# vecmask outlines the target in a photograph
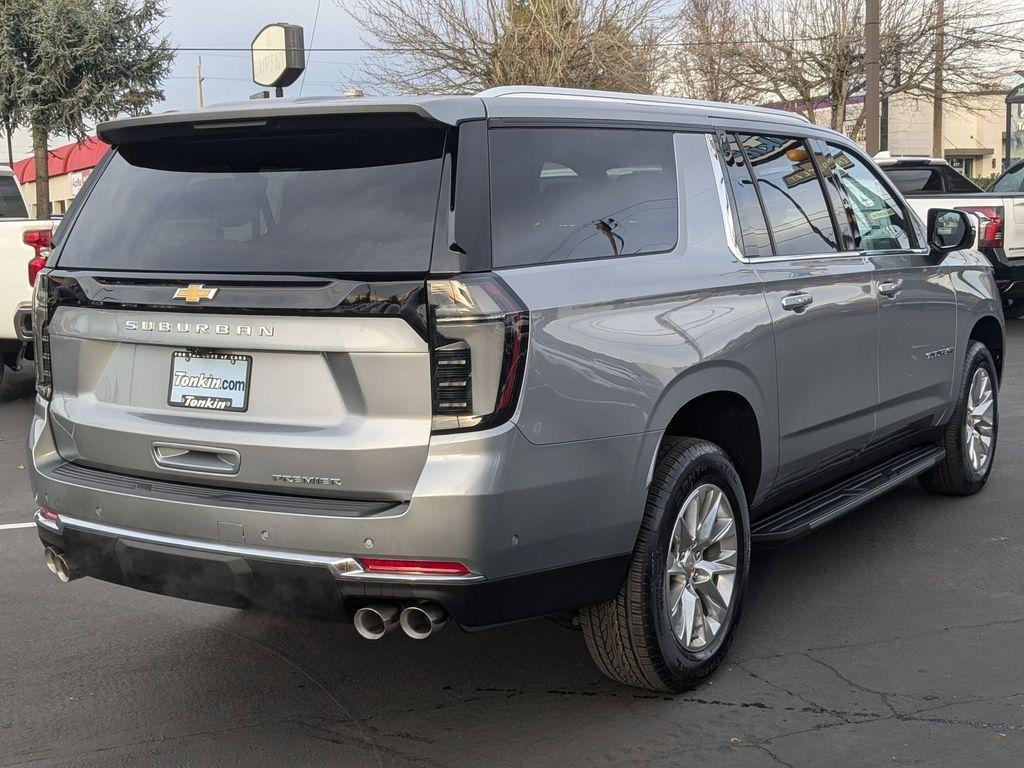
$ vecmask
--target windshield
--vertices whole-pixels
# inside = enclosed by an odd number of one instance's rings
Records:
[[[63,267],[128,270],[251,273],[388,273],[428,271],[441,176],[444,128],[418,125],[414,127],[365,127],[300,132],[266,131],[123,145],[113,154],[65,238],[59,261]]]

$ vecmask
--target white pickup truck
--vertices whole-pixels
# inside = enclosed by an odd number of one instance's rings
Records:
[[[882,155],[874,159],[894,183],[918,215],[926,222],[929,209],[957,209],[974,214],[979,222],[976,246],[992,263],[1003,302],[1004,313],[1007,318],[1024,317],[1024,160],[1012,164],[990,186],[988,191],[983,190],[953,168],[945,160],[933,158],[893,157]]]
[[[29,218],[28,207],[13,171],[5,166],[0,166],[0,386],[7,368],[17,370],[25,358],[32,359],[31,338],[31,297],[36,274],[42,269],[50,252],[53,221]]]

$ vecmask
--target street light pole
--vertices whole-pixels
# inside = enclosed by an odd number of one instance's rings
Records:
[[[201,55],[198,59],[198,63],[195,68],[195,75],[197,83],[198,93],[198,100],[200,108],[204,107],[203,82],[204,79],[202,75],[201,62]]]
[[[879,35],[880,0],[866,0],[865,35],[865,61],[866,89],[864,105],[866,132],[866,148],[869,155],[874,155],[880,151],[880,117],[879,112],[880,86]]]

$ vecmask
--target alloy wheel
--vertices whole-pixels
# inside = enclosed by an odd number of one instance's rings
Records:
[[[667,560],[665,594],[669,619],[674,635],[687,651],[698,651],[708,646],[720,631],[726,619],[733,594],[737,565],[737,536],[735,514],[727,495],[718,486],[708,483],[695,488],[683,502],[673,527]]]
[[[986,369],[979,367],[974,374],[968,391],[963,440],[969,465],[977,473],[983,472],[990,460],[995,429],[994,418],[995,396],[991,378]]]

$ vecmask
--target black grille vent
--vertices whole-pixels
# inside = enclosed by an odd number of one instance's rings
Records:
[[[435,353],[434,391],[435,414],[469,414],[472,410],[471,359],[471,350],[465,343],[460,342],[438,349]]]

